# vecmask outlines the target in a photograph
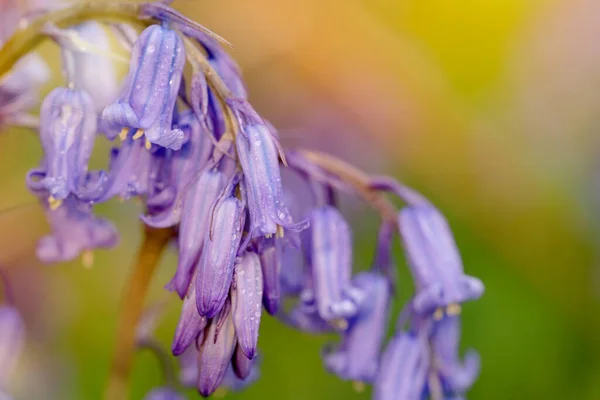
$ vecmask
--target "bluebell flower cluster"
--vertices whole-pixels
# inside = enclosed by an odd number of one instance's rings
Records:
[[[344,380],[373,385],[375,400],[452,399],[464,397],[479,373],[479,357],[471,351],[461,360],[459,353],[461,304],[483,295],[482,281],[464,274],[463,264],[446,219],[426,198],[390,178],[370,176],[330,156],[306,150],[282,149],[276,129],[251,106],[239,68],[221,46],[219,37],[162,3],[139,3],[136,10],[145,29],[138,31],[129,26],[88,22],[72,27],[44,26],[44,33],[61,47],[66,85],[53,89],[42,101],[37,129],[45,157],[27,175],[27,186],[45,208],[53,232],[38,243],[37,254],[41,260],[54,263],[81,257],[91,263],[91,250],[116,246],[119,236],[113,224],[94,215],[93,206],[114,198],[140,200],[144,206],[143,223],[155,229],[171,228],[178,250],[178,265],[167,287],[182,299],[182,308],[171,351],[181,359],[181,384],[196,387],[201,396],[209,396],[222,385],[236,391],[256,380],[259,331],[263,310],[300,330],[314,333],[335,332],[340,342],[326,346],[322,353],[325,369]],[[352,227],[338,207],[337,196],[343,193],[358,194],[380,211],[382,222],[373,265],[367,270],[354,266]],[[113,95],[86,80],[91,58],[101,57],[107,34],[115,35],[130,54],[128,73]],[[399,318],[392,337],[388,338],[391,305],[396,294],[392,247],[397,235],[401,240],[416,290]],[[0,83],[0,124],[18,124],[25,109],[18,96],[32,97],[29,87],[11,91],[13,75],[28,72],[16,66],[15,71]],[[313,198],[304,215],[294,215],[294,196],[283,187],[281,168],[288,168],[305,180]],[[114,143],[104,170],[89,170],[89,160],[99,136]],[[181,398],[172,387],[159,387],[146,398]],[[405,205],[399,212],[386,200],[388,195],[400,196]],[[112,69],[107,67],[96,78],[113,82]]]

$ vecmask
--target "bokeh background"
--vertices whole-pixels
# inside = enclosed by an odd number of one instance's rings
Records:
[[[600,399],[600,159],[600,3],[596,0],[251,0],[177,0],[174,5],[234,43],[233,54],[241,65],[255,106],[279,128],[285,145],[320,148],[355,162],[369,171],[391,173],[426,194],[447,214],[463,256],[467,272],[484,280],[487,292],[480,301],[465,305],[463,345],[480,351],[483,362],[481,377],[470,393],[469,399]],[[0,135],[0,262],[13,279],[17,305],[25,315],[28,342],[12,384],[17,399],[100,399],[106,376],[120,292],[140,237],[136,205],[113,202],[100,207],[99,212],[115,220],[122,233],[121,245],[114,251],[98,251],[93,269],[84,269],[79,261],[53,267],[39,264],[33,254],[35,241],[48,230],[43,216],[24,186],[24,173],[38,162],[42,151],[34,135],[21,129]],[[264,316],[259,345],[263,358],[260,381],[244,392],[225,394],[231,399],[368,399],[369,391],[359,392],[323,370],[319,356],[321,345],[333,339],[299,334]],[[163,289],[176,265],[173,250],[164,259],[154,279],[148,304],[167,304],[156,335],[168,346],[178,315],[179,301]],[[352,205],[357,268],[370,265],[378,221],[362,207]],[[133,399],[139,399],[162,378],[154,355],[143,351],[136,357]]]

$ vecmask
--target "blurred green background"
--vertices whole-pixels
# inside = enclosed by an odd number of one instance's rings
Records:
[[[480,351],[483,363],[481,376],[468,397],[472,399],[600,399],[600,267],[597,235],[600,231],[600,134],[600,3],[596,0],[286,0],[179,0],[175,5],[234,44],[232,52],[243,69],[255,107],[279,128],[285,145],[324,148],[371,171],[391,173],[429,196],[448,216],[469,273],[479,277],[486,283],[486,294],[480,301],[464,305],[463,345]],[[113,202],[99,207],[99,212],[116,222],[122,234],[121,246],[110,252],[98,251],[93,269],[84,269],[79,262],[50,267],[39,264],[33,254],[35,242],[47,229],[42,213],[24,187],[24,173],[38,162],[42,152],[34,134],[20,129],[0,135],[0,180],[2,186],[0,225],[0,260],[14,280],[18,307],[25,313],[28,342],[12,386],[17,399],[100,399],[106,377],[119,296],[140,237],[136,205]],[[370,392],[359,393],[323,370],[319,356],[321,345],[332,339],[299,334],[265,316],[259,342],[263,360],[260,381],[242,393],[228,393],[226,398],[255,399],[367,399]],[[148,305],[167,300],[167,312],[158,329],[159,339],[169,346],[179,311],[179,299],[162,289],[176,266],[173,250],[164,259],[154,279]],[[370,265],[378,221],[362,207],[351,205],[355,236],[357,268]],[[143,351],[136,358],[132,398],[139,399],[162,378],[155,357]]]

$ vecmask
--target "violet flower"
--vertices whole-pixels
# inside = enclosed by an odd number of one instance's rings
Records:
[[[434,356],[434,367],[441,381],[445,392],[453,394],[461,395],[469,390],[479,375],[480,367],[480,359],[478,353],[472,350],[467,352],[463,362],[459,358],[460,324],[460,316],[447,316],[435,324],[431,339]]]
[[[208,167],[209,161],[213,148],[206,132],[193,112],[185,112],[179,117],[178,126],[187,138],[186,142],[179,151],[170,151],[165,155],[162,170],[162,188],[158,188],[154,198],[163,198],[161,207],[154,207],[151,214],[142,218],[146,224],[155,227],[169,227],[174,226],[181,222],[181,216],[184,205],[184,197],[198,179],[200,173]],[[203,186],[205,181],[199,185]]]
[[[202,341],[199,345],[198,360],[198,370],[197,387],[199,391],[203,396],[207,396],[213,393],[221,383],[225,375],[235,348],[236,340],[236,336],[231,314],[231,304],[227,301],[217,316],[210,322]]]
[[[198,263],[195,282],[197,307],[200,315],[212,318],[220,311],[227,297],[233,276],[234,263],[240,243],[245,219],[243,203],[233,195],[233,189],[235,185],[230,184],[226,189],[223,198],[217,202],[214,208],[208,234],[205,236],[201,255]]]
[[[375,382],[373,399],[378,400],[422,400],[428,373],[430,367],[428,350],[425,341],[412,332],[400,332],[393,337],[388,344],[382,356],[380,370]]]
[[[465,275],[463,269],[462,262],[451,232],[444,217],[431,205],[405,207],[398,216],[398,224],[410,268],[415,280],[417,293],[413,302],[415,311],[422,314],[431,313],[438,309],[447,309],[447,313],[454,314],[460,311],[459,304],[465,301],[478,299],[483,293],[483,285],[479,279]]]
[[[231,289],[232,315],[238,341],[238,345],[240,349],[248,359],[252,359],[255,355],[258,338],[262,307],[263,283],[263,279],[260,258],[256,253],[250,252],[245,252],[235,264],[233,280]]]
[[[310,215],[310,229],[311,235],[310,246],[312,278],[317,307],[319,314],[323,319],[328,321],[351,318],[357,313],[357,305],[349,295],[352,291],[350,281],[352,270],[352,241],[350,228],[339,211],[331,206],[325,206],[313,210]]]
[[[167,387],[160,387],[154,389],[145,396],[143,400],[184,400],[187,398],[175,390],[175,389]]]
[[[107,221],[92,215],[92,205],[78,201],[74,196],[69,196],[58,210],[50,210],[46,204],[47,209],[46,214],[52,231],[50,235],[43,237],[38,243],[36,251],[37,257],[42,261],[48,263],[54,263],[72,260],[84,252],[99,248],[109,248],[115,246],[118,242],[118,234],[114,225]]]
[[[343,333],[343,339],[341,345],[336,349],[327,353],[324,359],[327,369],[336,374],[343,379],[364,382],[373,382],[378,370],[381,346],[385,337],[389,315],[390,285],[386,278],[379,274],[371,272],[364,272],[357,275],[353,280],[354,285],[363,292],[364,299],[359,306],[358,314],[350,321],[348,329]]]
[[[294,224],[290,212],[285,205],[279,163],[278,145],[277,140],[271,133],[268,127],[248,103],[241,101],[233,102],[240,127],[240,132],[236,138],[236,144],[239,161],[244,172],[245,184],[248,194],[248,204],[250,216],[250,231],[253,237],[276,234],[279,226],[295,231],[300,231],[308,227],[305,221]]]
[[[42,169],[35,169],[30,172],[28,177],[30,189],[38,191],[44,189],[48,191],[50,207],[55,209],[71,194],[77,195],[82,191],[88,190],[87,186],[95,186],[100,182],[89,182],[88,164],[94,145],[97,125],[93,102],[90,96],[83,91],[64,88],[56,88],[43,100],[40,119],[40,138],[44,151],[45,157]]]
[[[16,365],[24,344],[24,323],[18,311],[13,307],[9,305],[2,305],[0,308],[0,390],[5,389],[10,380],[10,376]]]
[[[104,109],[102,117],[111,123],[118,129],[122,128],[126,131],[130,128],[137,128],[138,132],[134,136],[144,135],[149,142],[176,150],[181,148],[184,140],[184,135],[182,131],[172,127],[172,118],[175,105],[178,94],[185,61],[185,52],[182,40],[175,31],[158,25],[152,25],[143,31],[136,42],[132,51],[129,74],[125,82],[122,92],[117,101]]]
[[[172,346],[172,353],[176,356],[182,355],[188,347],[198,339],[198,337],[206,327],[208,323],[207,317],[199,316],[196,305],[196,295],[195,284],[191,283],[189,286],[188,292],[184,299],[181,313]]]

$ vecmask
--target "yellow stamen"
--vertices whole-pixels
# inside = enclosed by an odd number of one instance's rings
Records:
[[[442,319],[444,315],[443,309],[441,308],[437,308],[434,313],[433,316],[434,320],[438,321]]]
[[[62,205],[63,201],[64,200],[59,200],[55,199],[51,194],[48,198],[49,209],[52,211],[54,211],[56,210]]]
[[[453,304],[449,304],[446,310],[447,314],[450,316],[452,316],[457,315],[461,313],[461,305],[457,303],[451,303]]]
[[[94,255],[92,251],[90,250],[85,250],[82,254],[81,258],[83,266],[87,269],[91,269],[94,263]]]
[[[150,150],[151,149],[151,145],[152,145],[150,141],[146,139],[145,146],[146,150]]]
[[[353,389],[357,392],[362,393],[365,389],[365,383],[361,381],[353,381],[352,384]]]
[[[278,225],[277,227],[276,236],[278,238],[283,238],[284,236],[284,230],[282,226]]]
[[[343,319],[344,318],[341,318],[333,320],[330,322],[333,327],[339,330],[340,330],[344,331],[348,329],[348,324],[347,320]]]
[[[140,138],[144,135],[144,130],[142,129],[137,129],[137,130],[133,136],[133,139],[136,140]]]
[[[265,238],[268,239],[269,239],[274,235],[270,234],[265,234]]]
[[[124,127],[121,131],[119,135],[119,136],[121,140],[125,140],[127,137],[129,130],[129,128]]]

